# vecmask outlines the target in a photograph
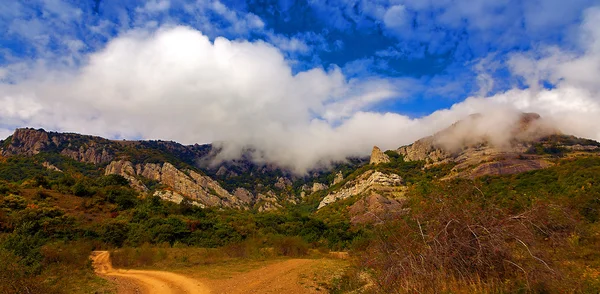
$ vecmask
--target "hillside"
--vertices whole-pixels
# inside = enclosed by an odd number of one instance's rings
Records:
[[[103,175],[116,174],[125,177],[133,188],[140,192],[157,196],[163,199],[179,203],[184,199],[189,199],[193,205],[204,207],[226,207],[244,209],[271,210],[299,202],[302,198],[302,191],[312,192],[314,185],[327,185],[316,181],[328,179],[330,172],[316,169],[307,176],[298,176],[283,168],[266,164],[255,164],[248,158],[226,161],[213,161],[220,149],[209,145],[193,145],[185,146],[174,142],[160,141],[119,141],[77,134],[49,132],[27,128],[16,130],[14,134],[3,141],[0,155],[9,158],[32,158],[38,167],[42,166],[54,172],[66,171],[85,174],[94,177]],[[351,159],[346,163],[335,165],[342,169],[347,169],[363,164],[363,159]],[[17,176],[17,180],[25,179]]]
[[[249,158],[210,163],[220,150],[210,145],[186,145],[162,141],[116,141],[90,136],[21,128],[1,143],[0,180],[0,256],[7,261],[0,270],[0,292],[19,293],[25,287],[39,289],[32,292],[87,292],[109,286],[95,277],[86,259],[92,250],[109,249],[130,253],[128,266],[149,264],[166,259],[143,252],[162,252],[160,248],[185,248],[191,252],[200,248],[218,248],[219,260],[245,259],[254,256],[305,256],[310,251],[346,250],[351,252],[353,267],[324,286],[332,292],[371,291],[378,293],[403,292],[429,292],[433,289],[445,289],[450,292],[471,292],[473,286],[480,292],[548,291],[553,292],[593,292],[599,289],[600,258],[596,250],[600,243],[600,191],[598,187],[600,176],[600,143],[563,134],[551,128],[540,128],[540,116],[524,113],[517,124],[508,127],[509,135],[500,140],[489,137],[493,133],[471,131],[482,121],[480,116],[469,117],[435,134],[394,150],[373,149],[370,159],[350,159],[327,170],[316,170],[305,176],[298,176],[277,166],[252,163]],[[81,289],[70,288],[70,278],[81,279]]]

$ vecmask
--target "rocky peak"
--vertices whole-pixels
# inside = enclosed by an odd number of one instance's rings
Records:
[[[370,160],[370,164],[372,164],[376,165],[380,163],[386,163],[390,162],[390,160],[389,156],[382,152],[380,148],[376,146],[374,146],[371,155]]]
[[[336,175],[332,184],[333,185],[335,185],[343,181],[344,178],[342,172],[340,171],[338,171]]]
[[[15,130],[12,136],[7,139],[1,152],[3,156],[18,155],[32,156],[43,151],[53,152],[57,152],[78,161],[96,164],[109,162],[114,158],[106,143],[111,141],[102,138],[69,133],[63,133],[47,132],[43,129],[23,128]]]
[[[37,154],[47,147],[51,142],[48,134],[45,130],[41,129],[36,130],[32,128],[22,128],[16,129],[11,137],[7,138],[10,142],[2,151],[2,155],[12,155],[17,154],[28,155],[28,156]]]

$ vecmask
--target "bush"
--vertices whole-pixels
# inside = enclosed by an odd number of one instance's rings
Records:
[[[87,185],[81,182],[77,182],[76,184],[71,187],[71,190],[74,195],[82,197],[92,196],[94,193],[94,191]]]
[[[275,237],[272,241],[273,247],[276,254],[286,256],[294,257],[305,256],[308,254],[309,248],[308,244],[301,238],[296,236],[290,237]]]
[[[129,186],[129,182],[127,179],[120,175],[114,174],[110,174],[112,175],[107,175],[102,177],[98,180],[98,184],[103,187],[110,186]]]
[[[22,258],[5,249],[0,248],[0,293],[10,294],[25,293],[54,293],[56,292],[46,286],[39,277],[33,276],[22,261]]]

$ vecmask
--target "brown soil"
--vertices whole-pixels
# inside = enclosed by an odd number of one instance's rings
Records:
[[[91,257],[93,261],[94,268],[97,274],[110,280],[116,283],[118,293],[142,293],[140,294],[169,293],[196,293],[200,294],[205,293],[210,293],[209,289],[199,281],[180,275],[168,272],[159,271],[131,270],[114,269],[110,260],[109,252],[105,251],[94,251]]]
[[[178,270],[179,274],[163,271],[131,270],[114,269],[111,264],[109,253],[105,251],[95,251],[92,256],[95,270],[97,274],[115,283],[118,293],[223,293],[231,294],[246,293],[283,293],[287,294],[306,293],[325,293],[324,283],[328,282],[335,276],[340,274],[347,266],[347,254],[341,253],[330,258],[310,259],[293,259],[259,262],[259,266],[253,265],[245,270],[243,264],[234,267],[213,265],[205,268]]]
[[[271,264],[248,272],[235,274],[228,278],[224,279],[204,280],[205,283],[210,286],[214,293],[232,294],[253,293],[282,293],[289,294],[312,293],[325,293],[326,291],[319,283],[329,280],[329,276],[333,271],[331,267],[335,261],[328,259],[290,259]]]

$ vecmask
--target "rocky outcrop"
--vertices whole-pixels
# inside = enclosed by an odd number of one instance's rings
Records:
[[[360,199],[348,208],[351,223],[356,224],[360,224],[373,223],[378,224],[393,219],[397,218],[407,213],[409,209],[404,207],[405,199],[391,199],[383,196],[377,193],[370,193],[369,195]]]
[[[538,144],[545,138],[557,136],[560,132],[544,122],[538,114],[532,113],[523,113],[515,117],[506,119],[505,125],[495,128],[494,120],[480,114],[472,115],[433,135],[419,140],[410,145],[401,147],[396,150],[406,161],[425,161],[425,168],[438,164],[451,163],[455,165],[450,174],[446,178],[460,177],[465,178],[473,178],[488,175],[513,174],[548,167],[551,163],[543,159],[543,156],[532,155],[524,156],[534,144]]]
[[[281,208],[282,207],[279,203],[279,201],[275,194],[271,191],[268,191],[268,192],[264,194],[260,193],[257,195],[256,203],[253,207],[259,211],[259,212],[270,211],[276,210]]]
[[[311,189],[311,192],[314,193],[320,191],[325,190],[329,187],[325,184],[319,183],[313,183],[313,185]]]
[[[369,170],[362,174],[358,178],[347,183],[340,189],[329,194],[319,203],[318,210],[334,202],[365,193],[370,191],[389,192],[390,194],[394,194],[394,192],[398,192],[397,188],[403,185],[403,180],[398,174],[387,174],[377,171]]]
[[[390,162],[390,160],[389,156],[382,152],[380,148],[376,146],[374,146],[371,155],[370,160],[370,164],[372,164],[376,165],[382,163],[386,163]]]
[[[447,150],[441,146],[435,143],[434,137],[427,137],[416,141],[412,144],[407,146],[403,146],[396,150],[399,154],[403,156],[404,160],[409,161],[424,161],[427,163],[440,163],[446,161],[452,157],[452,153]]]
[[[247,190],[243,188],[238,188],[234,191],[233,196],[236,198],[241,202],[247,205],[252,205],[255,201],[255,199],[253,194]]]
[[[60,172],[64,172],[62,170],[48,162],[44,162],[43,161],[42,166],[49,170]]]
[[[333,185],[335,185],[343,181],[344,178],[342,172],[340,171],[338,171],[336,175],[332,184]]]
[[[274,184],[275,187],[279,189],[284,189],[292,185],[292,184],[291,180],[286,177],[278,177],[277,179],[277,183]]]
[[[152,195],[160,198],[162,198],[160,199],[180,204],[183,200],[187,198],[177,193],[170,190],[161,190],[155,191],[156,192]],[[198,207],[205,208],[206,206],[196,201],[190,201],[191,204]]]
[[[135,176],[137,175],[134,165],[129,161],[121,160],[119,161],[114,161],[109,164],[105,169],[105,175],[115,174],[120,175],[127,179],[132,187],[139,191],[144,192],[148,190],[146,186]]]
[[[17,154],[30,156],[37,154],[51,145],[53,141],[50,141],[48,133],[41,129],[39,130],[28,128],[16,129],[11,137],[7,138],[11,142],[6,145],[2,152],[4,156]]]
[[[7,138],[8,142],[4,147],[1,153],[5,156],[14,155],[22,155],[31,156],[39,153],[43,151],[52,152],[57,152],[78,161],[95,164],[99,164],[109,162],[113,159],[113,155],[107,147],[105,143],[110,141],[98,137],[86,136],[68,133],[64,134],[51,132],[47,132],[42,129],[23,128],[15,130],[11,137]]]
[[[92,143],[89,145],[81,146],[77,149],[70,149],[68,148],[61,151],[61,154],[69,157],[73,159],[81,162],[85,162],[95,164],[99,164],[107,162],[110,162],[113,158],[112,154],[104,148],[95,146],[96,144]]]
[[[206,206],[212,207],[216,206],[241,208],[243,203],[220,186],[218,183],[207,176],[201,175],[194,171],[190,170],[181,171],[171,164],[167,162],[163,163],[154,163],[138,164],[134,166],[131,162],[124,160],[112,161],[106,168],[105,174],[118,174],[123,176],[129,180],[132,186],[142,191],[148,190],[138,178],[141,177],[158,182],[178,194],[200,203]]]

